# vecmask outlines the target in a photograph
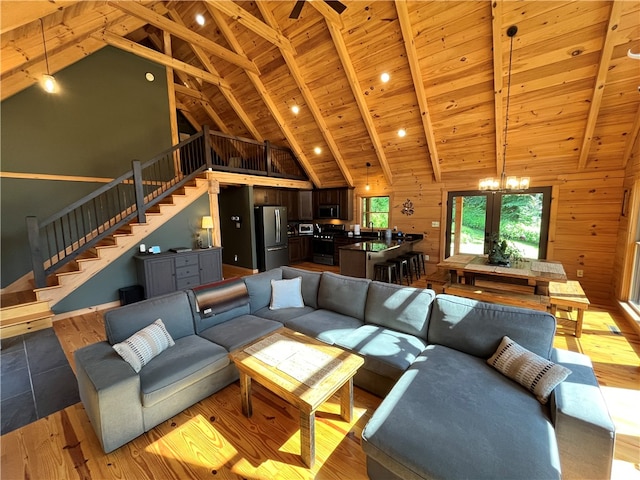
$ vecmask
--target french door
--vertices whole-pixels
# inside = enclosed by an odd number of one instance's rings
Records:
[[[546,258],[551,196],[551,187],[538,187],[519,192],[461,191],[448,193],[445,258],[458,253],[479,254],[488,253],[492,237],[504,239],[525,258]]]

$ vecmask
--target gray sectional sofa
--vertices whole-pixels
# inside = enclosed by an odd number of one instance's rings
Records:
[[[356,385],[385,398],[362,432],[362,447],[367,457],[367,474],[374,479],[491,478],[610,478],[615,432],[588,356],[552,348],[556,319],[548,313],[479,302],[432,291],[286,267],[199,289],[182,291],[115,309],[104,314],[107,341],[79,349],[75,355],[80,396],[105,452],[113,450],[239,378],[226,353],[284,326],[362,355],[366,361],[353,380]],[[567,366],[573,373],[552,392],[549,402],[544,406],[527,390],[486,363],[505,335],[540,356]],[[111,347],[161,317],[175,343],[136,373]],[[303,307],[270,309],[272,280],[301,278]]]

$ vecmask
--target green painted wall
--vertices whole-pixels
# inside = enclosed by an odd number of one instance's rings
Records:
[[[147,160],[169,147],[171,143],[166,75],[164,67],[111,47],[107,47],[57,73],[56,78],[61,90],[60,94],[48,95],[38,86],[33,86],[7,99],[0,104],[0,142],[1,168],[3,172],[37,173],[114,178],[131,169],[131,159]],[[5,287],[32,269],[26,238],[25,217],[31,215],[44,219],[97,188],[103,184],[80,182],[8,179],[0,180],[1,222],[1,285]],[[152,72],[156,81],[147,82],[145,72]]]
[[[139,248],[133,248],[76,290],[53,307],[53,311],[57,314],[89,307],[119,300],[119,289],[138,284],[135,265],[134,256],[139,253]],[[197,248],[196,241],[196,236],[203,233],[200,228],[202,216],[209,214],[209,201],[208,194],[204,194],[172,219],[140,242],[145,244],[147,248],[156,245],[160,247],[163,252],[175,247],[182,247]]]

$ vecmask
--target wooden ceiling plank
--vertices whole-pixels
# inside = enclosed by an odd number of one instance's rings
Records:
[[[102,33],[94,33],[91,36],[108,44],[165,66],[181,71],[219,87],[229,89],[229,85],[220,77],[205,71],[186,63],[141,45],[118,35],[106,31]]]
[[[492,4],[492,33],[493,57],[494,106],[495,140],[496,170],[496,174],[499,175],[502,169],[503,157],[504,137],[503,90],[504,85],[503,74],[502,32],[503,0],[495,0]]]
[[[639,141],[640,125],[640,104],[636,113],[634,122],[631,130],[627,136],[625,148],[623,156],[623,160],[622,167],[625,168],[632,155],[633,149],[636,141]]]
[[[329,22],[336,26],[340,30],[344,28],[344,24],[341,15],[336,12],[336,11],[323,1],[314,1],[310,2],[306,2],[309,4],[323,16],[327,22]]]
[[[308,108],[315,120],[343,176],[349,187],[354,187],[354,182],[344,159],[323,117],[319,107],[311,91],[307,85],[301,72],[297,62],[292,54],[285,49],[281,49],[281,53],[289,69],[289,70],[302,94]],[[277,22],[267,5],[256,2],[265,21],[274,29],[278,28]]]
[[[70,6],[80,2],[76,1],[46,0],[48,1],[6,1],[0,2],[0,35],[20,27]]]
[[[332,23],[325,20],[349,83],[357,104],[362,118],[368,132],[386,181],[389,186],[393,184],[393,176],[388,162],[385,155],[383,147],[374,125],[365,100],[360,88],[358,79],[345,44],[341,31]]]
[[[255,126],[230,89],[220,89],[221,92],[243,124],[255,139],[262,142],[264,139]],[[208,56],[203,49],[193,44],[189,45],[207,71],[216,75],[221,76],[213,64]],[[174,9],[170,9],[169,14],[172,20],[181,25],[186,27],[186,24],[178,12]]]
[[[410,19],[406,0],[396,0],[395,4],[401,29],[416,94],[420,108],[420,114],[427,143],[430,157],[431,164],[436,182],[441,182],[441,173],[437,151],[437,147],[427,100],[423,82],[423,78],[416,50],[413,31]]]
[[[598,72],[591,100],[578,163],[578,169],[581,170],[585,168],[590,151],[591,144],[597,122],[610,64],[611,64],[613,50],[615,46],[616,31],[620,22],[623,6],[623,0],[615,0],[612,2],[610,14],[601,54]]]
[[[207,4],[227,15],[256,34],[282,50],[284,50],[291,54],[296,54],[295,49],[289,40],[271,25],[266,24],[238,5],[230,1],[219,2],[219,1],[205,0]],[[256,2],[259,7],[261,2]]]
[[[109,4],[143,20],[154,26],[170,33],[187,42],[200,47],[206,50],[217,57],[253,73],[258,74],[260,73],[256,65],[244,56],[235,53],[210,40],[167,18],[137,3],[128,1],[122,2],[109,2]]]
[[[311,163],[298,143],[275,104],[258,75],[250,71],[245,71],[252,84],[269,110],[289,144],[308,176],[316,187],[321,187],[322,185],[319,178],[316,174]],[[219,11],[212,7],[207,3],[206,5],[209,12],[216,24],[227,41],[236,53],[243,54],[244,52],[238,41]]]

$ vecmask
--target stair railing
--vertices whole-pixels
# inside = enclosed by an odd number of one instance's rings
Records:
[[[117,178],[41,222],[34,215],[26,218],[28,241],[30,246],[35,288],[47,287],[47,277],[95,246],[106,237],[115,233],[134,220],[138,223],[146,223],[146,212],[206,169],[221,171],[307,180],[307,178],[290,149],[272,146],[268,141],[264,143],[249,139],[227,135],[221,132],[213,132],[205,125],[202,131],[172,147],[146,162],[132,161],[132,170]]]

